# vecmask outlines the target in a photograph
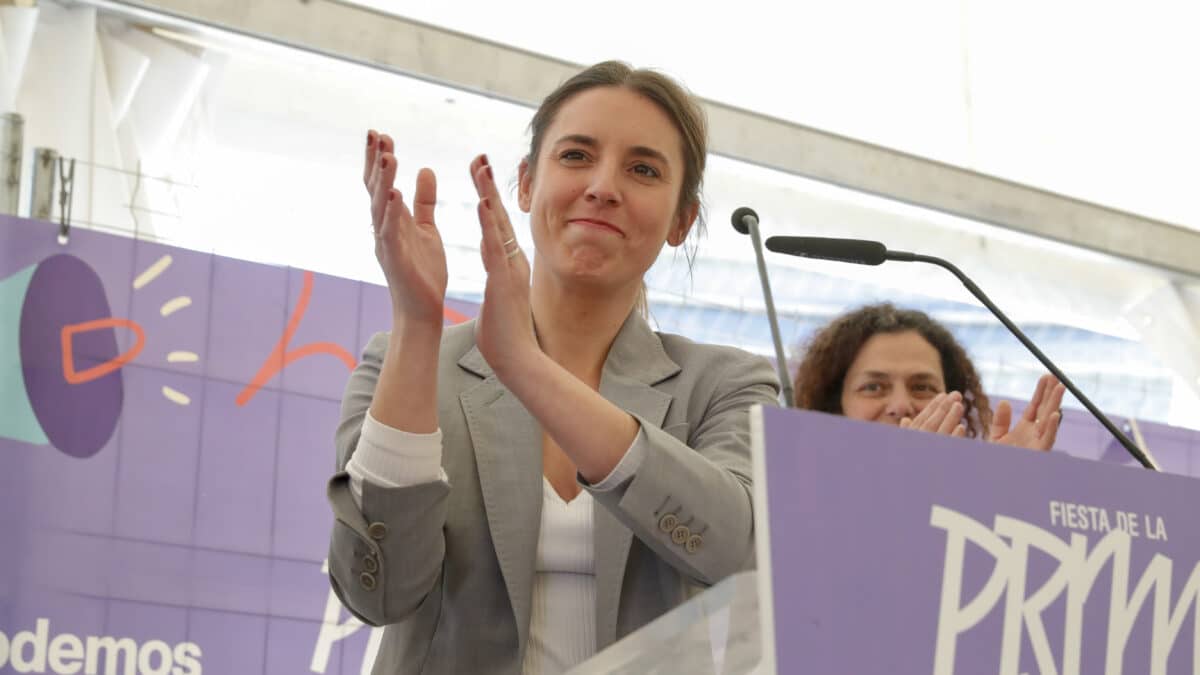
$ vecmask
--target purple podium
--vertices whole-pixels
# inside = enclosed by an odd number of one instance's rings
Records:
[[[760,409],[753,412],[759,571],[733,576],[602,653],[577,672],[663,673],[948,674],[1159,675],[1200,672],[1200,538],[1193,520],[1200,511],[1200,483],[1193,479],[1075,458],[1059,453],[1039,453],[903,430],[812,412]]]

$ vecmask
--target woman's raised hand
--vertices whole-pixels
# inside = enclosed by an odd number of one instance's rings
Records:
[[[418,173],[412,211],[405,205],[401,192],[393,187],[397,166],[392,138],[371,129],[368,133],[363,179],[371,200],[372,228],[374,233],[376,257],[387,279],[396,321],[441,323],[448,276],[443,242],[433,219],[437,196],[436,179],[432,170],[425,168]]]
[[[483,303],[475,327],[477,345],[486,360],[503,380],[508,372],[521,372],[521,360],[540,353],[533,327],[530,300],[530,266],[516,239],[515,232],[501,201],[486,155],[480,155],[470,163],[470,173],[480,199],[477,208],[482,237],[480,250],[487,277]]]
[[[960,392],[939,393],[913,418],[904,417],[900,420],[899,427],[959,437],[965,437],[966,429],[961,420],[965,410]]]
[[[991,442],[1037,450],[1047,451],[1053,447],[1062,415],[1060,410],[1065,388],[1053,375],[1045,374],[1039,379],[1033,395],[1015,426],[1012,426],[1012,406],[1004,400],[997,407],[991,426],[989,437]]]

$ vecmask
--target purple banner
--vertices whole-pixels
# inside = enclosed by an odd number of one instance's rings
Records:
[[[0,217],[0,673],[207,674],[359,674],[372,648],[372,631],[352,620],[332,594],[324,567],[332,515],[324,499],[325,485],[334,468],[333,434],[344,384],[370,334],[389,326],[386,288],[299,270],[257,264],[89,231],[74,230],[67,245],[58,245],[51,223]],[[453,323],[476,313],[473,303],[449,301],[446,320]]]
[[[56,225],[0,216],[0,673],[274,674],[319,673],[358,675],[369,661],[378,633],[353,621],[331,593],[324,568],[331,514],[323,498],[334,460],[332,440],[344,383],[369,335],[389,325],[386,288],[299,270],[252,263],[79,229],[65,246],[55,242]],[[1170,470],[1188,474],[1199,442],[1193,432],[1142,425],[1151,448]],[[1063,426],[1067,450],[1092,458],[1125,461],[1087,421],[1070,412]],[[871,549],[903,560],[915,550],[893,522],[894,547]],[[849,496],[862,488],[858,478],[814,483],[812,500],[843,484]],[[445,319],[454,323],[476,314],[474,303],[450,300]],[[919,531],[927,538],[946,535],[929,526],[928,504]],[[1014,496],[1033,488],[1022,484],[1006,487]],[[794,564],[807,571],[815,562],[800,556]],[[1111,508],[1138,509],[1137,504],[1113,501]],[[981,638],[969,630],[960,644]],[[1172,515],[1167,524],[1188,522]]]
[[[1193,479],[1071,457],[1062,453],[1041,453],[909,431],[817,413],[763,409],[756,451],[757,499],[768,535],[758,537],[765,628],[778,673],[1030,673],[1159,675],[1200,672],[1200,536],[1193,524],[1200,507],[1200,483]]]

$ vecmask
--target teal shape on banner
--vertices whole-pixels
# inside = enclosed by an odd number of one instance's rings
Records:
[[[46,445],[49,441],[38,421],[26,392],[20,353],[20,321],[27,290],[37,265],[32,265],[0,281],[0,436],[37,445]]]

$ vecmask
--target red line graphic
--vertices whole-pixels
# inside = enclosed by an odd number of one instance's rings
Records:
[[[349,370],[353,370],[356,364],[354,357],[339,345],[329,342],[319,342],[311,343],[290,351],[287,348],[306,312],[311,298],[314,280],[314,273],[307,270],[304,274],[303,286],[296,308],[285,329],[284,333],[249,384],[240,392],[236,399],[236,404],[244,407],[266,383],[290,364],[302,358],[319,354],[328,354],[341,360]]]

